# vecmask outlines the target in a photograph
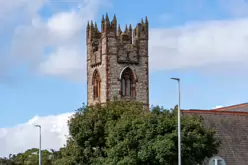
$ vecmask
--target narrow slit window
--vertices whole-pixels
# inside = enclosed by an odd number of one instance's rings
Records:
[[[96,70],[93,75],[93,95],[94,99],[100,98],[101,84],[100,75],[98,71]]]

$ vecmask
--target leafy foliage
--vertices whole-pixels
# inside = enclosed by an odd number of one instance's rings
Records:
[[[39,150],[35,148],[33,148],[28,150],[24,153],[13,154],[9,155],[9,158],[1,158],[0,160],[0,164],[7,165],[30,165],[39,164]],[[42,150],[42,159],[43,165],[52,165],[52,157],[53,153],[47,150]]]
[[[77,110],[74,116],[68,121],[70,137],[67,141],[66,146],[57,151],[43,151],[43,165],[74,165],[82,164],[100,165],[98,164],[107,165],[177,165],[177,146],[178,142],[177,125],[177,109],[166,110],[158,106],[153,107],[151,111],[146,111],[141,103],[134,102],[127,102],[115,100],[103,106],[99,105],[93,106],[84,106]],[[203,118],[195,116],[182,116],[182,164],[186,165],[201,164],[205,158],[210,157],[218,152],[220,144],[220,140],[215,137],[215,131],[204,127]],[[9,165],[38,164],[38,154],[31,154],[38,149],[31,149],[22,154],[13,155],[9,158],[1,159],[0,162],[8,161]]]
[[[143,105],[135,102],[113,101],[104,106],[99,105],[92,107],[83,107],[73,116],[69,122],[69,129],[71,137],[64,152],[68,157],[75,164],[79,163],[84,164],[95,164],[118,165],[130,164],[137,165],[149,164],[156,165],[177,165],[177,146],[178,142],[177,127],[177,110],[166,110],[160,107],[154,107],[151,112],[145,111]],[[182,117],[182,164],[189,165],[200,163],[207,157],[210,157],[217,152],[220,144],[220,140],[214,137],[215,131],[204,127],[203,120],[202,118],[194,116]]]

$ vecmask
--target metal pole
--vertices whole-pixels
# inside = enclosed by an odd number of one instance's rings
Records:
[[[39,165],[42,165],[42,161],[41,148],[41,126],[39,125],[35,125],[35,127],[39,127]]]
[[[178,78],[170,78],[177,81],[178,83],[178,165],[181,165],[181,118],[180,103],[180,79]]]
[[[179,98],[178,103],[178,151],[179,149],[178,154],[178,164],[181,165],[181,117],[180,102],[180,78],[178,81],[178,98],[179,96],[178,100]]]

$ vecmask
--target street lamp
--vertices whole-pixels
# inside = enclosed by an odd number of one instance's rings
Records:
[[[178,83],[178,165],[181,165],[181,119],[180,104],[180,79],[178,78],[171,78],[172,80],[176,80]]]
[[[42,161],[41,150],[41,125],[36,125],[34,126],[39,128],[39,165],[42,165]]]

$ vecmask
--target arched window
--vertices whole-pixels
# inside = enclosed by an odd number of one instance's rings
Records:
[[[99,72],[96,70],[95,69],[93,76],[93,98],[95,99],[100,98],[101,83],[100,76]]]
[[[133,71],[128,67],[124,70],[123,71],[121,77],[121,93],[123,97],[127,96],[128,97],[135,97],[136,93],[135,88],[135,81]]]

